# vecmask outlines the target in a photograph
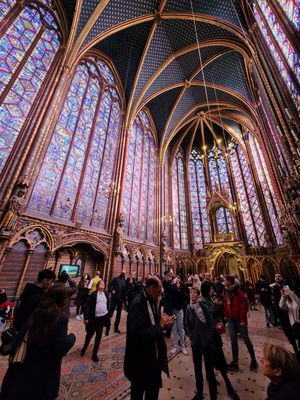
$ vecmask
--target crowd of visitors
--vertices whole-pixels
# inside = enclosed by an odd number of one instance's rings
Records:
[[[294,350],[295,355],[281,347],[266,343],[263,350],[262,373],[271,380],[267,391],[269,400],[300,399],[300,320],[299,316],[300,302],[297,291],[289,287],[281,274],[276,273],[271,285],[262,274],[254,285],[249,281],[242,283],[236,275],[221,276],[213,279],[209,271],[202,275],[188,275],[184,281],[170,269],[161,277],[156,274],[149,274],[143,279],[132,272],[127,278],[125,269],[110,281],[107,290],[98,270],[92,280],[87,272],[76,283],[64,270],[57,279],[52,269],[44,269],[38,273],[36,283],[27,283],[20,296],[12,326],[2,333],[0,353],[9,356],[9,366],[2,384],[0,400],[30,399],[35,400],[54,400],[58,395],[62,357],[72,348],[76,339],[74,334],[68,332],[71,299],[75,298],[76,320],[84,322],[86,334],[80,355],[84,356],[95,334],[95,338],[92,353],[92,361],[97,363],[102,334],[109,335],[112,318],[115,310],[114,332],[120,334],[119,325],[123,308],[127,311],[126,342],[124,364],[124,374],[131,384],[131,400],[157,400],[162,382],[162,372],[168,373],[167,348],[165,338],[169,336],[173,344],[170,352],[174,355],[181,351],[186,357],[189,353],[187,347],[190,342],[195,375],[196,391],[193,400],[203,399],[203,383],[202,362],[203,358],[209,389],[210,399],[217,400],[217,386],[215,370],[219,370],[224,380],[228,394],[234,400],[240,399],[229,378],[228,371],[239,371],[239,354],[238,337],[242,337],[250,356],[250,371],[257,370],[258,366],[253,345],[249,337],[247,316],[249,308],[255,311],[260,304],[264,309],[266,328],[273,326],[281,328]],[[227,362],[223,350],[222,334],[225,330],[227,326],[231,342],[232,360]],[[7,318],[7,308],[0,305],[0,318]],[[1,289],[1,302],[6,305],[7,299],[5,290]]]

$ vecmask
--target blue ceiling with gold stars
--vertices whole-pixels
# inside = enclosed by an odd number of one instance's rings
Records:
[[[244,110],[252,106],[253,100],[247,69],[247,61],[243,49],[247,43],[247,27],[244,19],[239,0],[110,0],[104,3],[97,0],[83,0],[77,11],[77,24],[74,30],[74,41],[78,40],[82,52],[97,48],[106,54],[111,60],[119,74],[125,94],[127,111],[131,119],[143,107],[147,107],[152,115],[159,139],[165,143],[185,119],[193,117],[201,110],[214,113],[219,104],[228,104],[228,109]],[[69,21],[73,20],[75,9],[70,0],[63,0]],[[232,120],[232,128],[238,130],[238,124]]]

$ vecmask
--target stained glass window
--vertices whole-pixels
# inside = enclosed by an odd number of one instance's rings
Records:
[[[295,50],[285,34],[284,30],[278,21],[276,17],[268,3],[267,0],[257,0],[257,1],[264,16],[274,37],[280,48],[286,60],[291,68],[294,72],[299,83],[300,81],[300,60]]]
[[[55,1],[52,0],[38,0],[43,3],[49,7],[52,7],[53,6],[53,2]]]
[[[82,61],[77,67],[45,157],[30,201],[29,208],[42,214],[80,222],[84,225],[104,229],[108,203],[108,195],[114,189],[112,180],[114,168],[121,116],[120,99],[116,89],[109,84],[101,74],[100,65],[101,60],[96,63],[93,58]]]
[[[115,80],[114,76],[111,71],[110,69],[105,62],[101,61],[98,62],[98,63],[101,73],[104,77],[108,83],[115,84]]]
[[[278,244],[282,243],[282,237],[279,226],[278,221],[278,217],[280,217],[280,211],[277,200],[276,196],[275,196],[273,187],[260,146],[256,138],[249,133],[249,142],[259,180],[261,184],[263,192],[271,222],[271,225],[275,235]]]
[[[232,196],[230,184],[228,174],[226,163],[222,151],[219,147],[215,146],[208,152],[208,162],[210,178],[211,183],[211,187],[213,191],[215,190],[221,194],[227,196],[230,201],[232,201]],[[227,214],[225,211],[224,216],[227,226],[231,226],[233,220],[227,218]]]
[[[299,31],[300,29],[300,14],[299,16],[300,10],[300,0],[277,0],[277,1],[286,14],[288,18],[292,23],[295,28]]]
[[[147,112],[141,111],[134,121],[131,131],[128,150],[123,205],[123,210],[125,217],[125,231],[128,236],[142,240],[146,240],[150,242],[154,242],[155,224],[154,226],[155,206],[155,190],[156,172],[155,168],[156,162],[156,146],[152,128],[146,113]]]
[[[209,162],[208,163],[212,190],[216,190],[216,191],[228,194],[230,200],[232,197],[228,174],[226,163],[224,158],[222,150],[215,146],[214,146],[208,155]]]
[[[16,4],[16,0],[1,0],[0,5],[0,21],[8,14],[12,7]]]
[[[193,233],[194,246],[196,250],[203,248],[203,244],[210,242],[209,222],[206,208],[207,204],[206,199],[206,186],[204,166],[201,158],[200,151],[196,149],[193,149],[190,156],[189,165],[189,178],[190,198]]]
[[[256,20],[269,49],[270,53],[275,61],[280,73],[283,80],[297,108],[300,108],[300,96],[299,92],[296,88],[288,71],[284,64],[281,54],[277,50],[275,45],[273,39],[269,33],[262,16],[260,11],[258,7],[254,3],[253,9]],[[299,70],[299,65],[297,67]]]
[[[247,237],[248,243],[252,245],[262,246],[266,246],[265,234],[266,234],[265,226],[257,196],[250,168],[243,150],[242,150],[240,146],[232,147],[230,158],[232,164],[233,176],[234,180],[239,203],[239,207],[241,212]]]
[[[48,71],[52,64],[60,44],[59,29],[54,17],[51,12],[41,7],[40,9],[25,7],[0,39],[0,129],[2,133],[0,140],[0,172],[1,172],[13,148],[20,133],[26,123],[27,118],[45,79]]]
[[[174,159],[173,165],[172,178],[172,188],[173,208],[174,224],[173,222],[174,238],[174,248],[188,249],[187,210],[186,204],[185,185],[185,176],[184,161],[184,157],[181,151],[179,151]]]
[[[169,150],[168,148],[165,158],[162,175],[162,191],[163,195],[162,202],[162,230],[165,232],[166,236],[167,243],[171,244],[170,243],[170,218],[172,217],[169,206],[169,162],[168,164],[169,156]]]
[[[283,170],[286,170],[286,165],[283,156],[282,148],[279,140],[278,135],[274,128],[274,124],[272,122],[269,117],[269,114],[265,108],[263,100],[259,97],[260,104],[264,114],[264,117],[267,123],[272,139],[272,140],[275,145],[276,150],[278,159]]]
[[[229,209],[225,207],[221,207],[217,209],[216,213],[216,217],[217,233],[219,234],[232,233],[234,232],[233,227],[231,215]]]

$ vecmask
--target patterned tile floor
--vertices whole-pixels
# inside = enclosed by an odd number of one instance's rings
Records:
[[[90,359],[92,348],[89,349],[84,357],[80,358],[80,352],[84,339],[84,327],[82,322],[76,320],[72,314],[68,330],[75,333],[77,338],[75,346],[69,354],[64,358],[62,366],[62,375],[59,400],[129,400],[129,384],[123,374],[123,362],[125,339],[125,333],[119,334],[111,333],[109,337],[103,337],[99,353],[100,359],[99,363],[95,363]],[[194,394],[195,386],[193,366],[190,348],[187,357],[180,353],[176,355],[169,358],[170,378],[164,377],[163,382],[163,388],[160,393],[160,400],[191,400]],[[268,381],[262,374],[260,370],[253,372],[249,371],[250,359],[243,342],[239,339],[240,355],[239,363],[241,372],[229,374],[232,383],[242,400],[252,400],[255,394],[255,400],[265,400]],[[249,326],[250,337],[254,345],[258,362],[260,361],[262,354],[262,344],[267,341],[277,344],[284,344],[290,348],[282,332],[277,328],[266,328],[262,311],[250,311]],[[227,395],[225,386],[222,381],[222,377],[217,372],[217,380],[221,383],[218,387],[219,399],[225,400],[230,399]],[[229,337],[227,333],[223,337],[225,354],[229,363],[231,353]],[[3,378],[7,365],[7,359],[0,356],[0,382]],[[123,312],[120,328],[122,332],[125,332],[126,313]],[[209,398],[207,385],[205,381],[205,398]],[[168,339],[168,347],[171,348],[172,342]]]

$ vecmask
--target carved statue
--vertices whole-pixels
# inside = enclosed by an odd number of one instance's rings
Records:
[[[120,213],[118,223],[118,225],[116,229],[115,238],[115,250],[116,252],[123,253],[124,247],[124,226],[125,218],[123,213]]]
[[[283,241],[284,241],[287,245],[289,241],[289,237],[288,232],[285,226],[283,225],[282,224],[281,229]]]
[[[300,228],[300,198],[298,195],[293,201],[293,205],[292,209],[294,216],[294,218],[297,223],[299,230]]]
[[[195,240],[193,235],[191,238],[190,247],[192,256],[195,256],[196,255],[195,246]]]
[[[166,239],[166,234],[164,230],[161,235],[161,247],[162,261],[164,264],[167,260],[167,251],[168,245]]]
[[[7,212],[4,215],[2,220],[0,224],[0,228],[6,230],[12,230],[14,227],[18,219],[18,217],[22,215],[22,214],[25,210],[25,199],[26,189],[24,188],[20,188],[16,191],[18,192],[12,196],[9,201],[9,204]]]
[[[268,247],[271,247],[272,246],[271,239],[268,233],[266,231],[264,234],[264,239],[266,243],[267,248]]]

